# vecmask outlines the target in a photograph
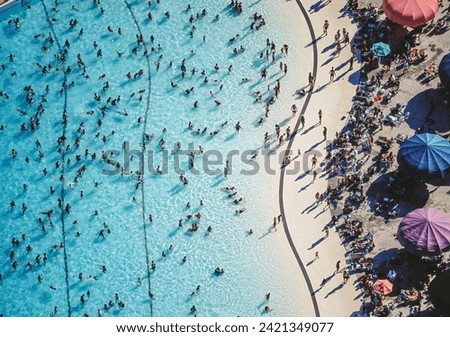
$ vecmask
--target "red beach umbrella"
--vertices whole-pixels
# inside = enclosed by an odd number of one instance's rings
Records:
[[[394,22],[409,27],[415,27],[423,25],[433,19],[439,10],[438,0],[383,0],[383,10],[387,17]]]
[[[393,288],[393,285],[389,280],[385,279],[378,279],[373,285],[373,290],[377,293],[384,295],[387,295],[392,292]]]

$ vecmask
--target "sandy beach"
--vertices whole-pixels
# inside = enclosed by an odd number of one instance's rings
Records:
[[[314,207],[316,192],[325,190],[328,183],[326,175],[319,174],[316,180],[312,183],[311,159],[315,153],[319,160],[317,167],[320,173],[320,163],[325,156],[327,142],[323,142],[323,127],[327,127],[328,139],[332,138],[336,132],[342,129],[344,121],[340,121],[341,113],[348,110],[354,90],[353,84],[349,82],[349,77],[358,77],[358,67],[356,63],[353,71],[349,71],[347,63],[351,55],[349,45],[344,48],[339,57],[333,57],[334,48],[330,48],[336,30],[346,28],[352,37],[356,29],[347,17],[337,17],[342,4],[336,2],[332,2],[318,11],[308,13],[317,41],[317,60],[314,59],[314,49],[311,43],[294,47],[304,49],[300,72],[303,77],[299,78],[298,73],[291,74],[292,79],[287,79],[280,102],[279,108],[286,117],[290,116],[290,108],[292,104],[297,104],[299,112],[305,111],[305,126],[289,143],[285,143],[278,151],[285,152],[296,159],[284,169],[282,177],[279,170],[272,183],[281,194],[279,200],[282,204],[284,224],[288,229],[292,243],[306,271],[313,295],[309,299],[316,315],[325,316],[348,316],[359,309],[361,301],[356,298],[359,294],[352,285],[353,279],[342,287],[342,273],[334,274],[337,261],[341,261],[341,271],[345,266],[345,250],[333,228],[326,239],[324,228],[331,220],[330,210],[323,211],[324,204]],[[292,28],[295,32],[300,28],[299,33],[311,40],[308,27],[298,2],[294,1],[280,2],[280,8],[288,20],[293,15],[302,17],[302,26]],[[308,73],[314,69],[314,62],[317,66],[317,75],[313,93],[299,98],[294,93],[299,89],[304,88],[308,91]],[[332,66],[337,69],[336,80],[329,84],[329,71]],[[329,20],[330,26],[328,36],[322,36],[322,27],[325,20]],[[290,125],[292,130],[300,117],[298,113],[296,118],[292,118],[282,129]],[[292,248],[287,241],[284,245],[287,255],[293,255]],[[324,277],[328,280],[325,286],[318,292],[319,286]],[[319,125],[318,112],[321,108],[323,112],[322,124]],[[272,156],[273,166],[277,165],[278,156]],[[299,261],[291,268],[300,269]],[[319,252],[319,258],[315,259],[315,252]],[[297,156],[299,148],[302,154]],[[279,186],[282,178],[283,186]]]
[[[314,91],[297,100],[287,96],[283,99],[283,111],[289,111],[291,104],[297,104],[299,111],[304,112],[305,124],[296,129],[299,123],[298,115],[289,122],[295,137],[280,149],[293,158],[293,162],[279,172],[278,181],[272,182],[279,187],[280,210],[283,215],[284,229],[290,250],[296,256],[297,262],[296,268],[301,269],[311,294],[311,302],[316,316],[348,316],[360,313],[363,296],[362,292],[356,290],[356,274],[352,275],[347,283],[343,284],[343,270],[347,267],[345,249],[334,226],[327,233],[325,229],[331,220],[330,210],[326,203],[316,202],[317,194],[326,190],[330,182],[327,172],[323,174],[320,165],[327,153],[326,147],[329,143],[323,138],[323,127],[327,127],[327,140],[332,141],[345,125],[360,74],[360,64],[356,62],[350,67],[351,54],[349,45],[345,46],[338,56],[335,51],[334,36],[337,30],[350,32],[350,42],[357,31],[357,25],[350,22],[350,17],[344,12],[345,4],[335,1],[304,4],[305,11],[301,11],[302,2],[298,1],[288,1],[281,7],[287,14],[295,12],[304,18],[303,34],[314,34],[309,39],[316,39],[316,44],[303,45],[305,58],[302,64],[306,72],[311,71],[315,79]],[[389,268],[389,258],[395,258],[402,247],[393,237],[399,224],[401,215],[395,221],[383,223],[372,216],[368,200],[355,217],[368,224],[368,231],[375,235],[376,249],[369,255],[376,258],[375,268]],[[426,65],[439,62],[439,56],[443,51],[438,47],[445,41],[427,36],[420,50],[431,51],[431,60],[424,65],[414,68],[405,78],[399,95],[392,104],[408,102],[413,96],[419,116],[425,115],[431,100],[429,90],[424,94],[417,94],[424,90],[415,78]],[[429,113],[423,122],[426,127],[439,132],[447,132],[447,121],[443,119],[440,112],[445,101],[433,106],[434,118],[430,118]],[[393,136],[400,134],[400,138],[414,134],[415,124],[409,121],[396,130],[385,131],[375,137]],[[442,201],[447,199],[442,189],[426,202],[429,207],[447,208]],[[308,90],[308,78],[306,74],[304,78],[291,81],[290,94],[301,88]],[[395,316],[408,315],[407,307],[411,312],[420,311],[420,303],[418,309],[408,306],[396,308]],[[315,154],[318,159],[317,170],[317,180],[313,178],[312,158]],[[416,207],[409,204],[402,204],[400,215]],[[328,35],[324,35],[322,29],[326,19],[329,23]],[[330,81],[330,71],[332,67],[336,70],[335,79]],[[409,282],[405,282],[402,287],[408,288],[414,286]],[[402,77],[403,73],[393,70],[396,76]],[[318,110],[322,110],[322,120],[320,124]],[[300,173],[292,168],[297,166],[301,167]],[[440,188],[431,186],[433,193]],[[394,164],[390,170],[396,170],[398,166]],[[406,276],[412,271],[405,269]],[[374,6],[382,5],[379,0]],[[434,82],[426,85],[428,89]],[[308,28],[308,19],[312,24]],[[375,180],[384,178],[375,176]],[[393,301],[391,308],[396,306]],[[415,98],[423,96],[421,100]]]

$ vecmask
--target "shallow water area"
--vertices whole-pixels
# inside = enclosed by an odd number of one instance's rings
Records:
[[[0,124],[1,164],[0,229],[0,273],[4,276],[0,286],[0,313],[6,316],[190,316],[194,304],[199,316],[260,316],[267,304],[274,310],[267,315],[286,316],[306,316],[311,308],[301,303],[308,293],[298,289],[298,280],[287,271],[297,267],[280,252],[279,244],[287,244],[283,235],[272,230],[272,218],[277,215],[278,191],[269,183],[270,177],[262,168],[262,155],[253,161],[232,157],[228,178],[222,174],[226,156],[232,151],[261,151],[265,133],[273,130],[276,117],[260,125],[256,123],[264,114],[265,102],[256,102],[254,92],[260,90],[268,99],[267,86],[284,77],[277,64],[299,57],[300,50],[282,56],[279,51],[283,43],[295,44],[283,25],[283,18],[273,1],[242,1],[246,11],[239,15],[226,1],[193,0],[189,10],[186,2],[172,0],[150,1],[101,1],[100,5],[87,1],[60,1],[56,9],[54,1],[25,1],[31,8],[20,6],[0,15],[0,63],[5,65],[0,71]],[[179,164],[189,182],[186,186],[180,181],[173,150],[176,142],[181,142],[183,150],[195,151],[194,166],[200,173],[189,170],[188,155],[180,156]],[[102,152],[112,150],[119,154],[109,157],[124,166],[126,158],[131,158],[129,174],[111,173],[115,168],[102,159]],[[205,171],[205,154],[199,153],[199,147],[223,157],[220,163]],[[276,61],[259,58],[266,49],[266,37],[277,44]],[[253,12],[261,13],[267,22],[261,29],[250,31]],[[230,198],[225,186],[236,186],[237,195]],[[128,143],[134,155],[124,155],[123,142]],[[268,80],[260,81],[260,71],[268,69]],[[200,227],[196,232],[187,230],[194,222]],[[237,134],[234,126],[239,122],[243,130]],[[142,167],[138,165],[139,150],[143,155]],[[215,267],[223,268],[225,272],[217,276]],[[264,297],[269,291],[272,295],[268,303]],[[143,175],[135,174],[139,167],[145,171]],[[160,165],[164,174],[154,172]],[[237,216],[236,211],[245,208],[245,212]],[[136,38],[140,33],[143,38],[139,44]],[[233,54],[241,45],[245,50]],[[182,75],[182,64],[186,66],[186,74]],[[232,200],[243,197],[238,205]],[[167,152],[161,149],[162,138]],[[252,172],[256,164],[260,169]]]

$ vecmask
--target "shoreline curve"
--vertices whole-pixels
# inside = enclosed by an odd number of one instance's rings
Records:
[[[282,167],[280,172],[279,193],[279,200],[280,210],[283,222],[283,226],[285,234],[292,252],[300,268],[308,288],[316,317],[320,317],[320,311],[313,287],[307,271],[294,243],[290,233],[286,218],[283,195],[284,187],[285,171],[286,167]],[[311,39],[311,45],[313,48],[313,69],[312,73],[315,79],[317,78],[318,64],[318,53],[315,34],[310,17],[300,0],[295,0],[300,9],[308,27],[309,32]],[[304,114],[310,102],[313,92],[309,91],[308,93],[293,130],[293,134],[296,135],[300,125],[300,116]],[[290,151],[295,138],[295,136],[290,139],[286,149],[286,151]]]

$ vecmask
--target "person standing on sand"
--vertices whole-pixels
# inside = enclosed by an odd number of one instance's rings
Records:
[[[292,117],[295,117],[296,113],[297,113],[298,109],[296,105],[297,104],[293,104],[291,107]]]
[[[320,202],[320,198],[321,200],[320,196],[320,192],[318,192],[315,194],[316,204],[319,204]]]
[[[323,127],[323,133],[324,141],[328,140],[327,139],[327,128],[325,127]]]
[[[317,250],[315,253],[315,260],[318,259],[319,259],[319,253]]]
[[[326,278],[323,278],[322,282],[320,284],[320,289],[323,288],[323,287],[327,282]]]
[[[320,126],[322,122],[322,111],[321,108],[318,112],[319,124]]]

